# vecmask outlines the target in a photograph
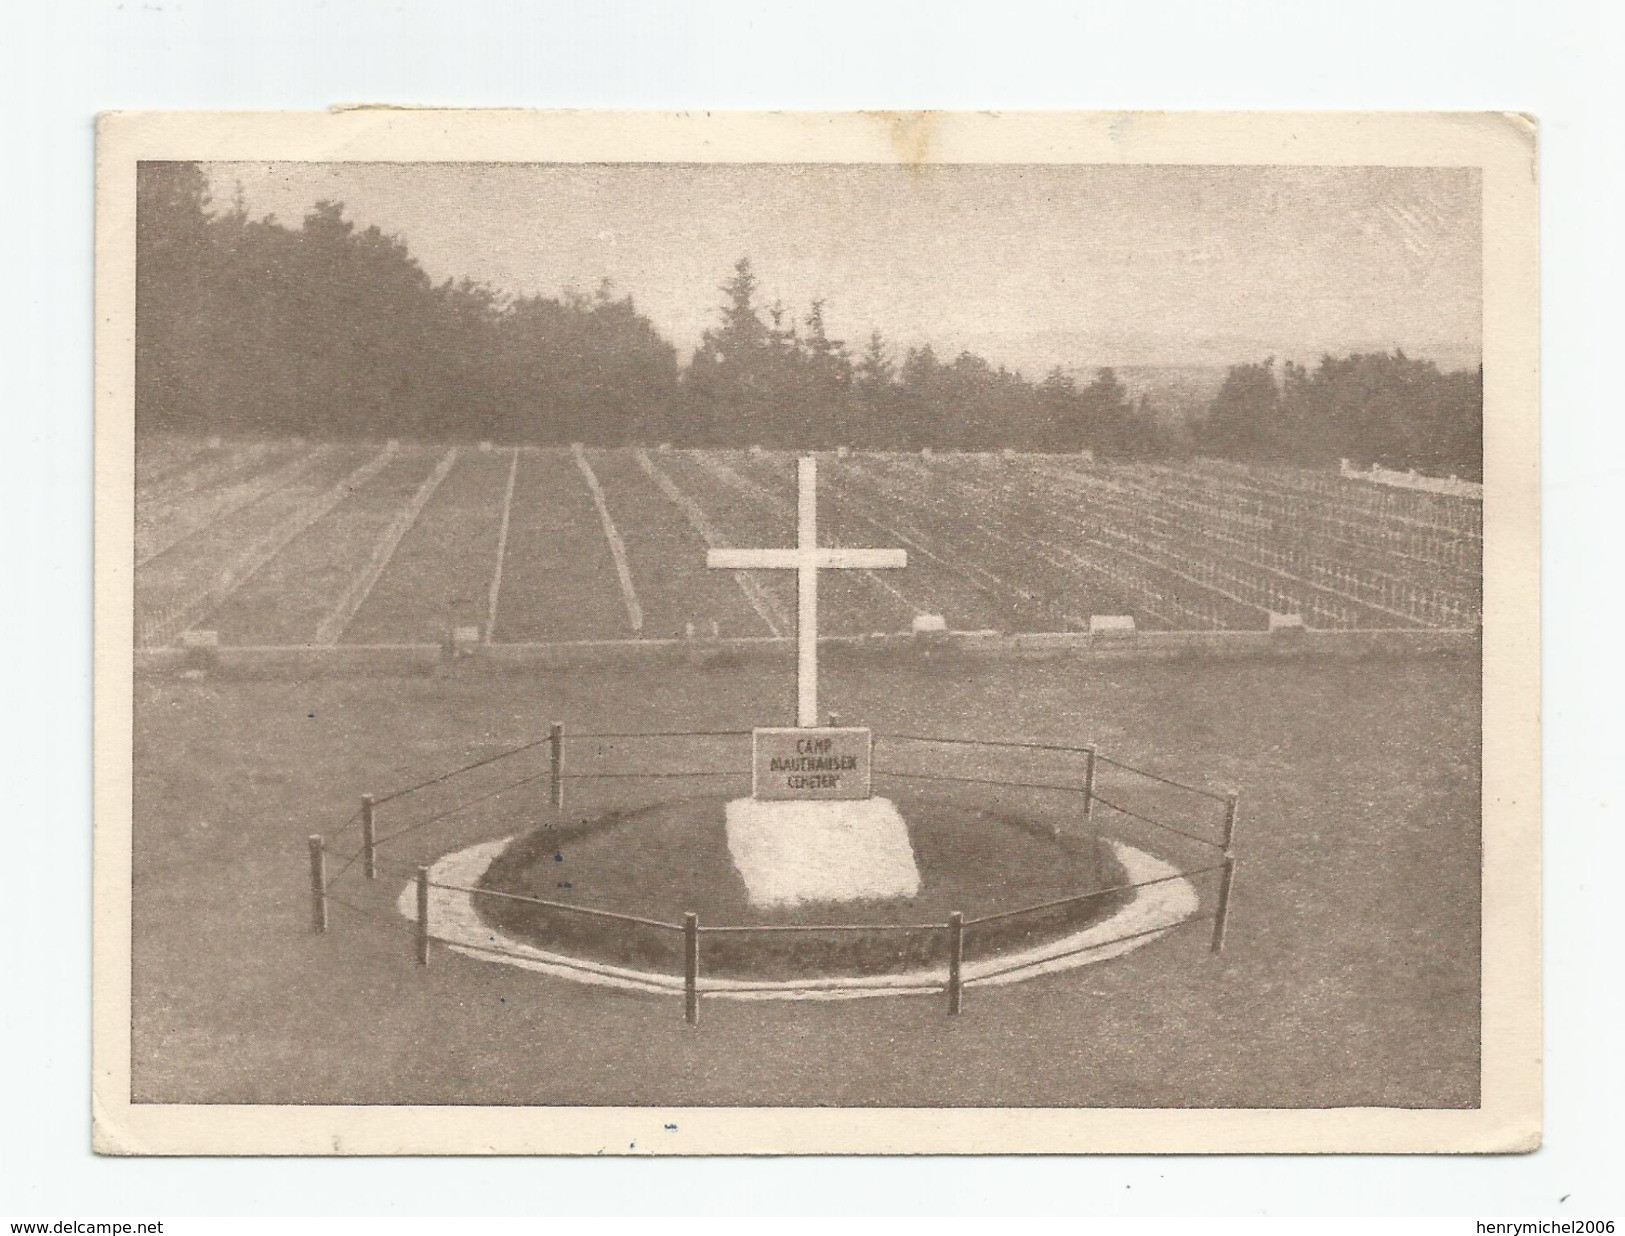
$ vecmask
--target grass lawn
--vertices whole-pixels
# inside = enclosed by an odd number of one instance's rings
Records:
[[[1104,752],[1197,784],[1241,789],[1240,867],[1226,953],[1210,957],[1203,927],[1187,929],[1113,962],[970,994],[958,1019],[928,997],[821,1003],[705,1001],[699,1028],[684,1025],[680,1000],[594,988],[444,952],[415,968],[407,926],[390,908],[411,865],[470,842],[522,830],[545,809],[546,783],[533,783],[385,845],[389,874],[370,885],[347,873],[328,936],[309,933],[305,836],[337,833],[361,791],[385,792],[543,734],[555,718],[575,730],[709,729],[783,723],[794,710],[791,663],[414,678],[327,678],[304,681],[143,679],[136,682],[133,1085],[136,1102],[719,1105],[1474,1106],[1479,1078],[1479,674],[1476,660],[885,663],[829,655],[824,672],[825,705],[877,730],[1099,742]],[[1099,827],[1186,866],[1202,861],[1204,850],[1106,814]],[[571,787],[583,812],[653,801],[646,782]],[[433,815],[440,787],[381,808],[380,832]],[[536,769],[494,764],[489,775],[519,780]]]

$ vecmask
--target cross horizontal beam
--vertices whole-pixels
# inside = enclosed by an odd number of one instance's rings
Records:
[[[808,728],[818,725],[817,686],[817,571],[827,568],[867,569],[907,567],[906,550],[817,546],[816,455],[807,454],[798,459],[797,545],[792,548],[711,548],[707,554],[707,567],[738,570],[793,569],[797,571],[798,613],[798,726]]]
[[[709,550],[707,556],[707,568],[736,569],[797,569],[808,567],[815,569],[835,568],[860,569],[903,568],[907,566],[906,550],[897,549],[874,549],[843,547],[828,547],[808,550],[794,548],[774,549],[716,548]]]

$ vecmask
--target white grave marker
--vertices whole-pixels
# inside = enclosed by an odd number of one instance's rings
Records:
[[[1109,639],[1134,639],[1136,629],[1133,617],[1128,615],[1092,615],[1089,620],[1089,633],[1092,639],[1100,638]]]
[[[797,546],[785,549],[710,549],[707,566],[731,570],[794,569],[798,575],[798,727],[754,729],[752,797],[726,803],[726,831],[731,857],[753,904],[770,906],[913,897],[921,882],[906,824],[891,801],[871,795],[871,732],[863,727],[818,726],[817,651],[817,583],[820,569],[902,568],[908,564],[902,549],[819,548],[817,535],[816,458],[808,454],[798,460]]]
[[[820,569],[870,569],[907,567],[907,554],[903,549],[819,548],[817,542],[816,489],[816,457],[807,455],[798,458],[798,527],[796,547],[781,549],[749,549],[715,548],[708,550],[707,567],[719,569],[795,569],[798,574],[798,695],[797,723],[802,729],[818,726],[817,653],[817,576]]]

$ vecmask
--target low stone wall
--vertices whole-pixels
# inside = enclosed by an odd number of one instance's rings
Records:
[[[933,658],[1113,659],[1330,657],[1347,658],[1476,655],[1480,645],[1479,630],[1297,630],[1279,631],[1140,631],[1130,637],[1094,638],[1084,632],[1052,633],[954,632],[921,636],[907,634],[825,638],[820,642],[827,658]],[[444,669],[475,672],[655,664],[724,664],[732,661],[794,657],[793,639],[764,637],[720,640],[650,639],[480,645],[471,655],[447,659],[443,646],[435,644],[257,646],[222,646],[212,653],[208,670],[229,676],[285,676],[363,674],[424,675]],[[195,653],[178,648],[136,650],[136,674],[179,672],[199,665]]]
[[[1141,631],[1129,639],[1092,639],[1085,633],[1025,634],[1001,635],[983,640],[967,639],[959,641],[956,649],[972,655],[1042,657],[1079,656],[1102,659],[1156,659],[1182,657],[1216,658],[1329,656],[1334,657],[1412,656],[1451,653],[1477,653],[1480,641],[1479,630],[1393,629],[1345,630],[1315,630],[1298,628],[1276,631]]]
[[[1392,487],[1417,489],[1475,501],[1483,501],[1483,483],[1464,480],[1456,476],[1444,478],[1423,475],[1414,470],[1406,471],[1391,470],[1374,463],[1366,471],[1354,467],[1345,459],[1340,462],[1340,474],[1347,479],[1355,479]]]

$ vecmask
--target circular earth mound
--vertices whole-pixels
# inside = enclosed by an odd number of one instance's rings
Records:
[[[990,923],[966,925],[965,958],[975,960],[1038,945],[1083,929],[1119,908],[1128,894],[1105,891],[1127,882],[1121,868],[1090,827],[1058,835],[1023,818],[938,798],[901,794],[893,797],[906,822],[923,884],[914,898],[817,904],[782,910],[753,906],[729,854],[721,795],[686,799],[540,828],[512,840],[479,881],[482,889],[674,924],[693,911],[703,927],[807,927],[827,930],[702,933],[702,971],[711,976],[771,980],[898,973],[946,964],[949,945],[944,925],[954,910],[969,919],[1004,914]],[[670,974],[683,972],[683,933],[647,923],[605,919],[577,911],[476,893],[475,908],[489,925],[537,947],[609,964]],[[1079,896],[1066,904],[1019,914],[1007,913]]]

